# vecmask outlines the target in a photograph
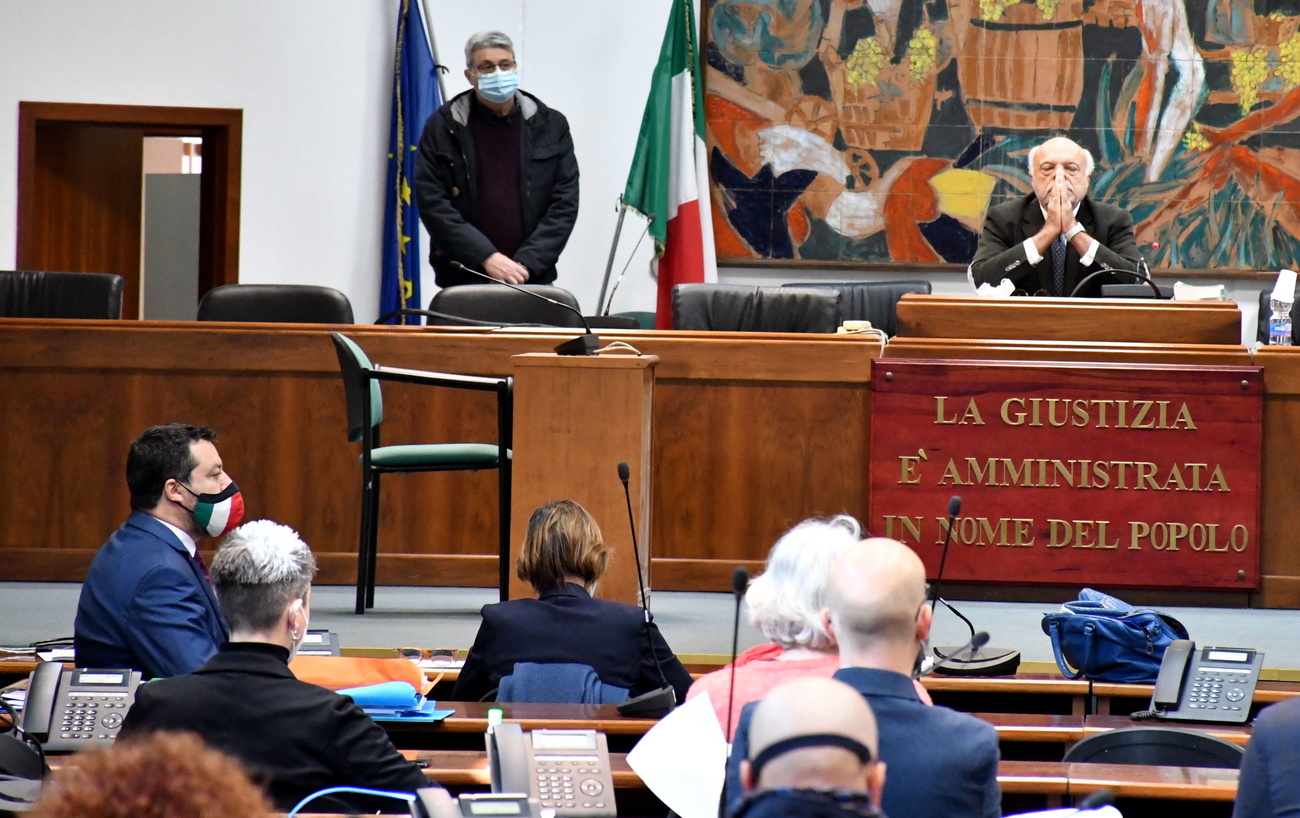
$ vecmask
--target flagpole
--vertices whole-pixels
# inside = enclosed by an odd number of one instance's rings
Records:
[[[444,101],[448,99],[444,78],[445,68],[440,62],[435,38],[432,30],[425,0],[418,0],[423,24],[435,69],[434,74],[439,86],[440,98]]]
[[[628,208],[624,203],[622,193],[618,198],[618,218],[615,232],[611,246],[597,304],[597,315],[608,315],[610,305],[605,303],[606,292],[609,282],[624,219]]]

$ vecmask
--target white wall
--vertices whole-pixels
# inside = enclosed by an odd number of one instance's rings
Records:
[[[323,283],[348,293],[360,321],[377,316],[383,181],[390,108],[392,55],[398,0],[226,0],[178,4],[169,0],[0,0],[0,269],[13,269],[16,251],[18,101],[40,101],[241,108],[244,112],[240,271],[241,282]],[[624,185],[669,10],[669,0],[617,3],[550,0],[483,0],[473,3],[426,2],[441,60],[453,69],[447,76],[448,95],[465,90],[463,44],[473,31],[500,28],[516,39],[523,86],[570,117],[582,176],[578,225],[560,262],[561,285],[574,291],[586,308],[594,310],[616,219],[615,202]],[[614,309],[653,309],[654,289],[648,275],[648,249],[644,246]],[[618,260],[626,260],[641,224],[628,217],[629,237]],[[426,300],[433,290],[431,273],[424,282]]]

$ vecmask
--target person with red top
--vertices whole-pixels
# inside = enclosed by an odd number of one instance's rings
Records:
[[[779,539],[769,553],[764,572],[751,582],[746,595],[747,620],[771,641],[743,651],[735,661],[735,683],[731,725],[726,724],[733,666],[729,665],[695,680],[687,695],[687,701],[707,691],[720,724],[730,741],[744,704],[762,699],[769,691],[786,682],[806,676],[831,677],[841,666],[836,646],[822,624],[821,615],[826,605],[826,582],[830,566],[843,553],[862,539],[863,533],[859,522],[846,514],[826,519],[809,519],[798,524]],[[917,685],[918,695],[927,703],[931,702],[923,687]]]

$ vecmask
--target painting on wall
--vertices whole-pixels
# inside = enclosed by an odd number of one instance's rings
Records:
[[[936,264],[970,262],[987,207],[1030,192],[1027,151],[1049,135],[1068,134],[1097,158],[1090,195],[1130,210],[1145,257],[1154,266],[1188,270],[1277,269],[1300,261],[1300,0],[707,0],[703,23],[707,135],[716,241],[720,260]]]

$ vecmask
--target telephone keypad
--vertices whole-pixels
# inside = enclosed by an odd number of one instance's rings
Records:
[[[586,776],[598,774],[599,769],[597,757],[566,756],[534,759],[539,801],[544,808],[573,808],[578,807],[603,809],[606,802],[590,800],[604,792],[604,786],[597,780]],[[578,791],[587,797],[580,803],[578,799]]]

